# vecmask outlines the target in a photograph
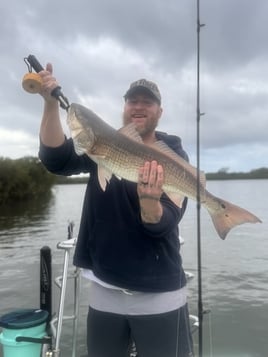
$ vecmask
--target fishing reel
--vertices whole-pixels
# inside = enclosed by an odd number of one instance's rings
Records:
[[[24,90],[28,92],[33,94],[38,93],[40,92],[42,83],[42,79],[38,73],[44,69],[34,55],[28,55],[30,56],[24,58],[24,62],[26,63],[29,72],[25,74],[22,80],[22,86]],[[60,86],[58,86],[52,90],[51,95],[52,96],[54,97],[60,102],[60,106],[67,111],[69,111],[68,110],[70,106],[68,100],[63,94]],[[36,73],[32,72],[33,68],[34,69]]]

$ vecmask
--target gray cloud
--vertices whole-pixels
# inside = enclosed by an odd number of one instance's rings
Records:
[[[179,2],[172,0],[122,1],[118,0],[68,1],[29,0],[25,2],[12,0],[0,4],[1,64],[0,104],[2,109],[0,115],[0,155],[18,157],[31,153],[37,154],[38,139],[35,149],[33,144],[37,138],[42,112],[42,99],[37,95],[30,95],[22,90],[21,81],[27,70],[22,58],[34,53],[44,65],[49,61],[53,63],[54,72],[70,101],[77,101],[89,106],[115,127],[119,127],[121,123],[122,97],[130,82],[138,78],[145,77],[157,81],[163,94],[164,115],[160,123],[160,129],[180,135],[191,157],[195,159],[196,93],[196,1],[183,0]],[[201,138],[204,169],[215,170],[227,166],[236,171],[266,166],[268,147],[266,136],[268,131],[267,112],[267,101],[268,87],[266,79],[268,74],[266,41],[268,4],[266,0],[251,1],[247,0],[201,0],[201,22],[207,25],[201,29],[201,110],[207,114],[201,118]],[[17,146],[13,140],[8,144],[8,136],[16,138]],[[253,160],[244,160],[247,156]]]

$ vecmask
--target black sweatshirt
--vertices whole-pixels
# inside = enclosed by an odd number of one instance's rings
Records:
[[[48,147],[40,143],[39,157],[48,170],[59,175],[69,175],[90,172],[84,201],[80,227],[74,257],[74,265],[84,268],[91,269],[98,278],[110,284],[126,289],[147,292],[160,292],[176,290],[186,285],[186,280],[179,251],[180,247],[178,225],[184,213],[188,201],[184,199],[183,208],[179,208],[164,194],[160,197],[163,208],[163,214],[161,220],[155,224],[146,224],[141,221],[139,202],[137,192],[137,184],[113,176],[104,193],[99,185],[97,175],[97,165],[86,155],[79,156],[75,153],[72,139],[66,139],[62,146],[55,148]],[[157,131],[157,138],[164,141],[167,145],[188,161],[187,155],[182,148],[180,138]]]

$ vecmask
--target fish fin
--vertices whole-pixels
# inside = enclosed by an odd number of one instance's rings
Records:
[[[87,153],[87,154],[91,159],[97,163],[100,161],[98,160],[102,160],[106,158],[106,157],[105,155],[97,154]]]
[[[108,184],[112,176],[112,173],[106,169],[105,168],[104,166],[100,165],[98,165],[98,180],[101,188],[104,192],[106,190],[107,182]]]
[[[196,167],[195,167],[190,164],[180,156],[174,151],[164,142],[160,140],[151,145],[153,148],[170,157],[175,161],[181,166],[185,168],[188,171],[196,178],[197,178],[197,171]],[[203,171],[199,171],[200,184],[204,189],[206,186],[206,179],[205,172]]]
[[[210,214],[214,225],[219,235],[223,239],[225,239],[228,232],[234,227],[241,224],[246,223],[262,223],[262,221],[257,217],[250,212],[242,208],[227,201],[221,199],[215,198],[219,200],[221,209],[215,211],[211,210],[207,207],[208,211]]]
[[[142,139],[138,132],[137,133],[136,127],[134,123],[127,124],[129,125],[124,126],[118,130],[118,132],[126,136],[131,139],[140,143],[143,143]]]
[[[185,196],[180,195],[176,193],[171,192],[167,192],[165,191],[166,194],[172,202],[176,204],[177,207],[181,208],[182,206],[183,201],[185,197]]]

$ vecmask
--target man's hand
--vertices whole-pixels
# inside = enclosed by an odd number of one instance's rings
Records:
[[[40,94],[45,100],[47,102],[57,102],[57,100],[53,97],[51,95],[52,90],[59,86],[58,82],[57,82],[55,77],[52,76],[53,70],[52,64],[50,63],[49,62],[46,66],[46,69],[38,73],[40,76],[42,80],[42,84]]]
[[[44,99],[44,109],[43,116],[40,129],[40,138],[43,144],[50,147],[57,147],[63,144],[65,139],[64,133],[61,124],[59,112],[59,104],[57,100],[52,95],[51,97],[51,93],[58,85],[56,79],[52,75],[52,66],[49,62],[44,70],[38,73],[42,79],[42,84],[40,94]]]
[[[138,183],[137,190],[139,198],[141,210],[141,216],[142,220],[146,223],[157,223],[161,219],[163,211],[162,206],[160,202],[160,198],[163,192],[162,188],[164,181],[164,176],[163,167],[155,161],[151,162],[145,162],[144,166],[139,169],[138,178]]]

